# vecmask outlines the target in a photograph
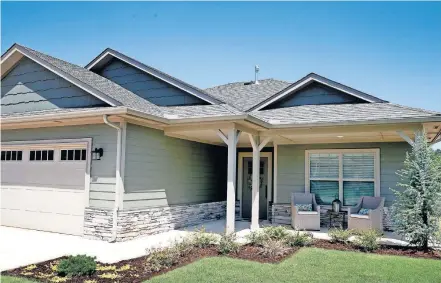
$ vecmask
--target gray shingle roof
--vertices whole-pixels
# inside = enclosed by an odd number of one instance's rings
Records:
[[[17,45],[28,52],[65,73],[86,84],[114,100],[117,101],[123,105],[145,113],[159,116],[163,116],[158,106],[148,101],[129,91],[117,84],[82,67],[56,58],[23,46]]]
[[[244,113],[232,107],[227,104],[219,104],[215,105],[203,105],[187,106],[165,107],[161,107],[165,114],[164,115],[165,118],[174,119],[192,118],[215,117],[225,116],[244,115]]]
[[[420,118],[439,117],[441,120],[441,113],[414,108],[388,103],[362,103],[358,104],[340,104],[318,105],[311,105],[299,106],[275,109],[251,112],[250,114],[255,117],[271,124],[309,124],[355,122],[379,121],[383,120]]]
[[[272,79],[259,80],[259,84],[250,84],[246,85],[247,82],[236,82],[205,89],[206,92],[218,99],[243,111],[246,111],[282,90],[291,85],[292,83],[284,81]]]

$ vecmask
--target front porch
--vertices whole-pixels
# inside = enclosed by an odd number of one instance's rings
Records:
[[[395,173],[402,165],[416,131],[424,129],[428,137],[432,137],[440,125],[432,123],[419,123],[352,125],[305,127],[295,126],[275,128],[266,128],[248,121],[236,121],[227,123],[217,123],[213,122],[166,127],[163,133],[168,136],[226,147],[228,152],[227,171],[226,218],[224,232],[236,232],[236,225],[248,225],[251,231],[259,228],[263,219],[275,224],[284,225],[290,224],[291,216],[290,206],[292,193],[312,192],[316,194],[322,207],[322,214],[329,208],[333,199],[337,198],[343,201],[343,209],[354,206],[361,196],[386,197],[386,203],[383,220],[385,232],[391,229],[391,224],[388,207],[392,202],[394,197],[389,188],[395,187],[398,179]],[[250,194],[247,200],[243,193],[248,189]],[[262,162],[267,157],[268,163],[262,167]],[[346,168],[355,167],[351,173]],[[335,166],[323,169],[328,164]],[[250,222],[235,221],[246,219]],[[262,180],[266,187],[262,189]]]

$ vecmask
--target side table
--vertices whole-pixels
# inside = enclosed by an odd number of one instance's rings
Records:
[[[332,210],[328,210],[327,214],[328,214],[329,219],[329,223],[328,228],[335,228],[346,229],[347,227],[347,223],[345,220],[347,213],[346,211],[334,212]]]

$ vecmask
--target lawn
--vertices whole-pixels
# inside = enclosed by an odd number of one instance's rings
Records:
[[[150,282],[209,282],[213,283],[221,282],[339,282],[419,282],[441,282],[441,261],[429,259],[417,259],[405,257],[386,256],[353,252],[346,252],[313,248],[305,248],[279,264],[262,264],[254,262],[222,257],[204,259],[154,278]]]
[[[147,282],[209,282],[213,283],[220,282],[337,282],[349,282],[353,283],[360,282],[441,282],[441,260],[419,259],[404,257],[369,254],[358,252],[347,252],[314,248],[304,248],[280,264],[266,264],[223,257],[206,258],[186,266],[179,268],[157,277]],[[2,277],[1,283],[31,283],[32,281],[7,277]]]

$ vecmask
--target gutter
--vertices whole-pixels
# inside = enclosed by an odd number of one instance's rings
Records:
[[[112,235],[108,242],[115,242],[117,237],[117,217],[120,206],[119,206],[121,199],[121,193],[123,190],[123,182],[121,174],[122,144],[122,134],[123,128],[113,123],[108,120],[108,115],[103,115],[103,119],[104,123],[113,128],[117,130],[117,141],[116,164],[116,170],[115,175],[116,175],[115,198],[113,211],[112,226]]]

